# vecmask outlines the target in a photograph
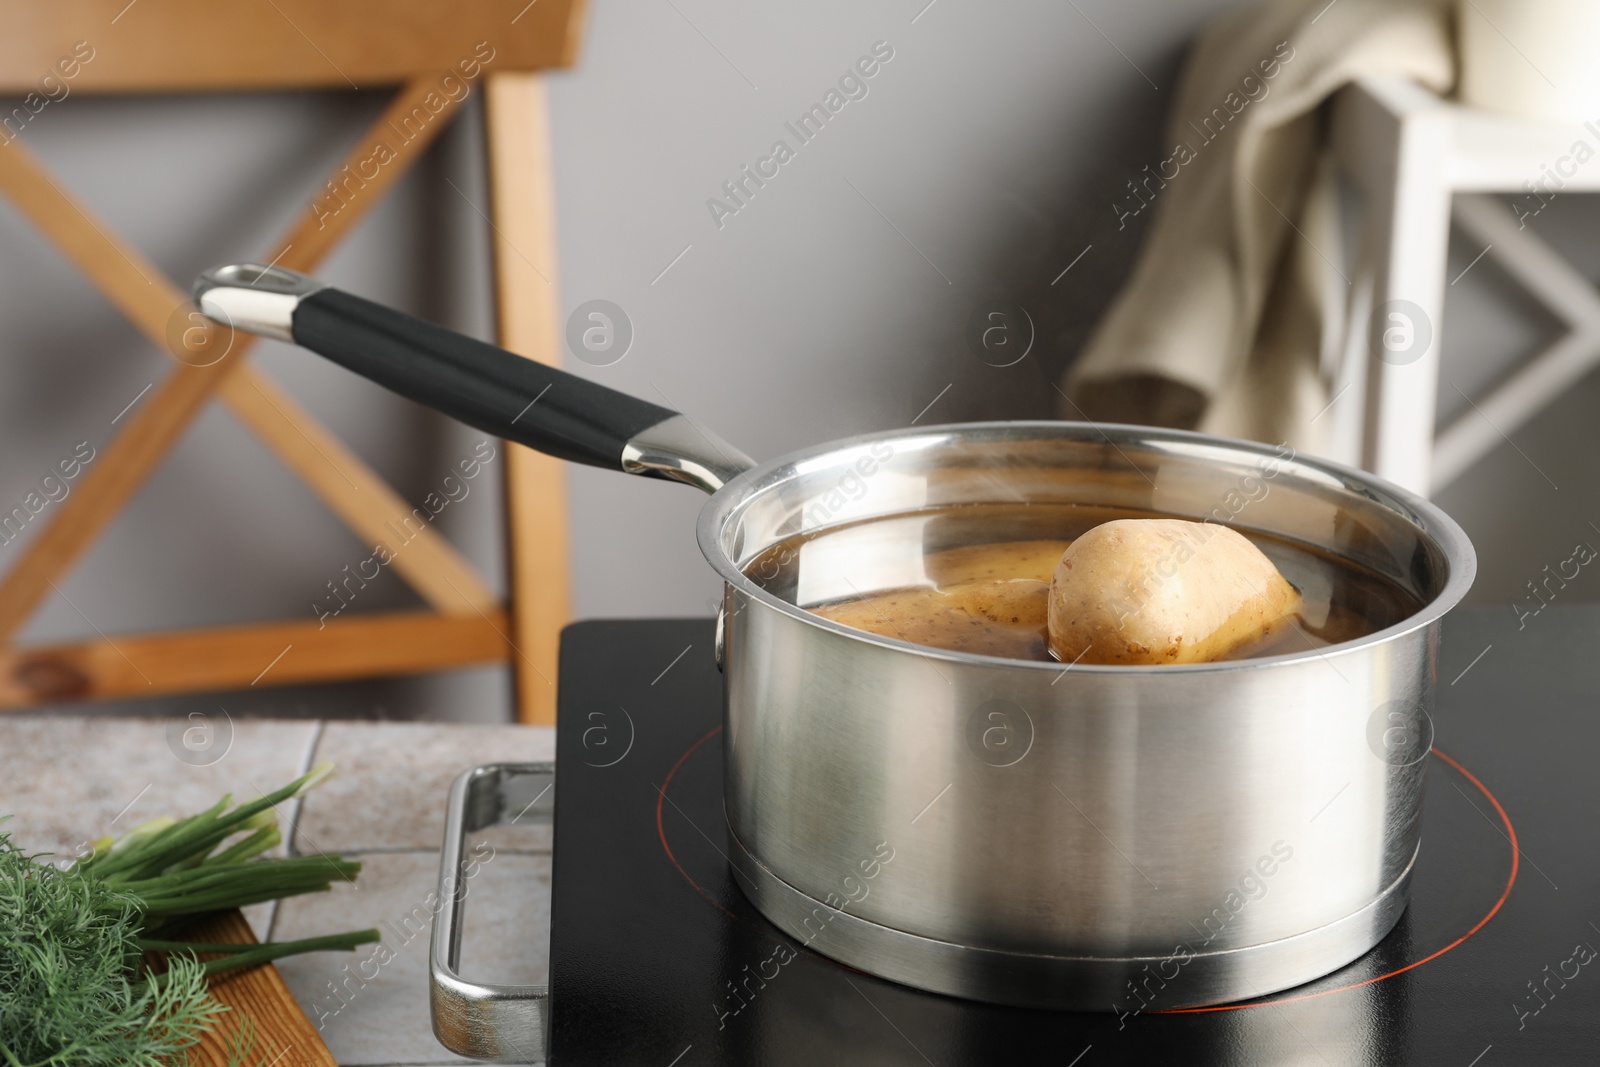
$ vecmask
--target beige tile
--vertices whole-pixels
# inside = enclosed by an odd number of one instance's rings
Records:
[[[366,849],[438,849],[441,841],[449,785],[460,772],[481,763],[545,761],[554,758],[554,728],[545,727],[339,721],[327,723],[316,748],[315,760],[334,762],[337,773],[306,799],[297,829],[296,850],[355,851]],[[497,847],[548,850],[548,834],[538,838],[517,837],[530,843],[525,846],[514,845],[511,838],[497,838]]]
[[[157,815],[185,816],[209,807],[230,792],[243,801],[292,781],[306,762],[316,723],[229,718],[220,712],[210,721],[93,718],[74,716],[0,716],[0,813],[15,816],[8,825],[17,844],[27,849],[69,855],[80,843],[108,834],[120,834]]]
[[[244,917],[258,941],[266,941],[270,939],[270,932],[278,901],[269,901],[249,906],[242,909]]]
[[[286,940],[374,926],[383,932],[383,946],[364,946],[353,954],[326,953],[280,960],[279,970],[340,1064],[348,1065],[465,1063],[446,1052],[432,1035],[428,1002],[428,946],[431,929],[431,894],[435,893],[438,871],[437,852],[397,852],[359,856],[365,866],[355,885],[341,884],[329,893],[281,901],[273,938]],[[494,853],[469,883],[462,953],[464,978],[499,983],[542,983],[547,980],[550,873],[549,857]]]

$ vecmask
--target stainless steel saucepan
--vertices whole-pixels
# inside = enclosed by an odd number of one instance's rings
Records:
[[[242,264],[203,274],[194,296],[212,319],[300,344],[400,393],[484,430],[568,460],[686,482],[713,493],[697,523],[700,548],[725,584],[716,651],[725,676],[725,803],[734,871],[745,891],[772,923],[823,954],[883,977],[944,994],[1016,1005],[1130,1012],[1246,999],[1306,982],[1361,956],[1393,927],[1407,903],[1431,730],[1441,617],[1464,596],[1476,572],[1472,545],[1453,520],[1417,496],[1360,471],[1253,443],[1160,429],[1044,422],[998,422],[898,430],[829,443],[758,464],[671,412],[282,270]],[[745,573],[762,553],[801,534],[896,515],[909,543],[816,553],[792,599],[807,603],[904,584],[905,568],[957,506],[1088,504],[1216,521],[1288,541],[1376,573],[1423,605],[1403,622],[1346,644],[1240,661],[1161,667],[1070,666],[941,651],[851,629],[810,613]]]

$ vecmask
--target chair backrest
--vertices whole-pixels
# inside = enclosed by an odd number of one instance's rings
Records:
[[[0,709],[75,699],[103,699],[407,674],[497,662],[513,666],[519,719],[553,723],[560,629],[570,617],[564,479],[560,462],[514,446],[505,452],[510,572],[508,605],[435,528],[425,525],[392,565],[433,610],[280,621],[42,645],[13,644],[26,622],[150,475],[204,406],[216,398],[258,436],[367,545],[387,541],[418,513],[353,452],[246,361],[250,337],[224,348],[226,361],[189,338],[216,332],[168,327],[199,319],[183,291],[53,179],[20,136],[32,118],[74,92],[135,93],[401,87],[326,182],[328,197],[312,203],[261,260],[311,272],[438,136],[481,81],[483,85],[501,344],[551,364],[559,360],[549,159],[540,69],[571,65],[579,42],[585,0],[48,0],[0,5],[0,93],[18,98],[0,117],[0,194],[156,345],[170,350],[179,363],[128,416],[103,455],[0,574]]]

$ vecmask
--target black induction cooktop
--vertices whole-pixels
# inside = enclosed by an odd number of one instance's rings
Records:
[[[813,953],[768,924],[741,894],[730,872],[721,800],[720,677],[712,656],[712,623],[702,620],[587,622],[566,630],[561,663],[551,947],[552,1065],[616,1065],[1033,1064],[1455,1064],[1600,1064],[1600,844],[1595,825],[1600,806],[1600,607],[1552,608],[1519,627],[1511,610],[1460,611],[1447,618],[1413,901],[1394,933],[1366,956],[1322,980],[1251,1003],[1172,1014],[1130,998],[1100,1014],[1008,1009],[926,993],[857,972]]]

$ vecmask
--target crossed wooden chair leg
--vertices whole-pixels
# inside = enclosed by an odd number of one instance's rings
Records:
[[[483,578],[434,528],[413,522],[403,550],[389,563],[432,609],[118,637],[46,646],[16,646],[13,639],[45,598],[149,477],[208,401],[217,396],[366,544],[389,543],[414,510],[372,470],[274,384],[246,364],[252,340],[207,327],[191,346],[172,342],[187,328],[192,305],[185,293],[73,199],[19,143],[0,148],[0,190],[152,342],[175,355],[175,368],[140,406],[0,581],[0,709],[66,700],[116,698],[414,673],[475,664],[510,662],[517,668],[520,718],[554,721],[554,639],[542,636],[532,658],[520,648],[524,638]],[[437,76],[409,81],[333,174],[328,187],[344,190],[338,211],[309,211],[275,250],[271,263],[310,272],[412,165],[452,119],[460,104],[454,100],[408,140],[395,136],[396,125],[435,91]],[[555,307],[552,287],[531,327],[508,345],[549,357],[549,339],[537,336]],[[491,101],[539,100],[533,75],[497,75],[512,80],[498,90],[490,79]],[[382,142],[392,155],[374,175],[351,183],[350,175]],[[541,611],[565,613],[565,587],[560,581]],[[528,127],[506,130],[515,156],[517,144],[538,132]],[[553,256],[546,243],[517,255],[541,254],[551,275]],[[523,236],[526,244],[547,227],[547,216]],[[528,495],[514,482],[513,510]],[[508,193],[502,173],[495,195]],[[547,495],[560,487],[533,487]]]

